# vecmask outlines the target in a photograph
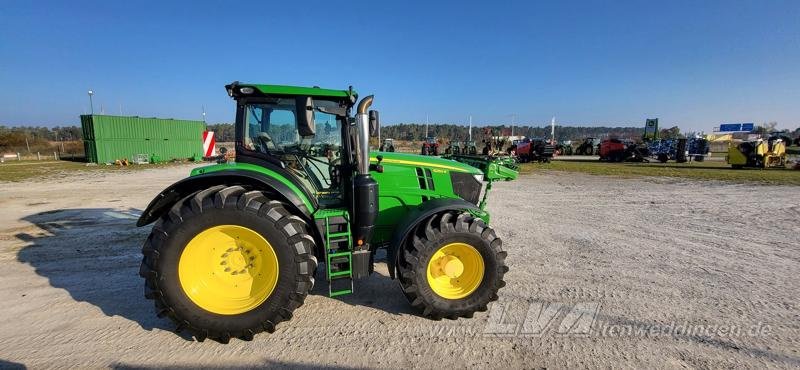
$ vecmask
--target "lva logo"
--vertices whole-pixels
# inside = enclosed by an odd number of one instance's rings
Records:
[[[524,317],[511,314],[510,305],[496,302],[491,308],[487,324],[484,330],[484,334],[497,335],[527,335],[536,336],[551,331],[557,334],[580,335],[590,335],[600,306],[599,302],[585,302],[570,304],[539,302],[530,303]]]

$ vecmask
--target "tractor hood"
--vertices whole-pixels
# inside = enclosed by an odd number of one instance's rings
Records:
[[[456,161],[433,156],[427,156],[412,154],[408,154],[393,152],[370,152],[370,163],[378,163],[377,157],[379,154],[383,158],[381,163],[387,165],[403,165],[411,167],[424,167],[437,168],[450,171],[463,172],[474,174],[480,174],[484,173],[481,169]]]

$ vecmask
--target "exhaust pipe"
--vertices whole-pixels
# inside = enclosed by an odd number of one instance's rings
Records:
[[[368,110],[373,101],[373,94],[362,99],[359,103],[357,107],[356,123],[358,136],[357,141],[357,156],[358,160],[357,169],[359,175],[369,175],[369,121]]]
[[[354,272],[356,277],[365,276],[369,272],[365,270],[368,265],[364,259],[370,260],[369,242],[371,238],[378,213],[378,183],[374,180],[369,172],[369,123],[368,110],[373,101],[373,96],[367,96],[360,101],[357,107],[356,119],[357,137],[356,153],[357,163],[357,173],[353,181],[353,224],[355,243],[354,259],[360,260]]]

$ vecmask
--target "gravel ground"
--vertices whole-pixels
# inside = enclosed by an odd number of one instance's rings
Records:
[[[489,205],[496,231],[503,238],[510,269],[498,302],[472,319],[432,321],[416,316],[388,276],[385,263],[379,263],[373,276],[357,283],[355,295],[333,300],[325,296],[324,281],[318,285],[290,322],[281,324],[274,334],[260,334],[251,342],[233,340],[228,346],[210,341],[199,343],[173,333],[171,323],[154,315],[152,302],[144,299],[138,271],[140,246],[150,228],[135,228],[135,218],[158,191],[189,173],[187,166],[124,174],[65,175],[57,181],[4,184],[0,209],[0,369],[21,364],[36,368],[89,367],[214,367],[237,368],[260,367],[438,367],[442,365],[485,368],[590,367],[674,368],[763,367],[792,368],[800,367],[800,303],[799,188],[660,179],[618,179],[569,173],[544,173],[525,176],[514,182],[497,184]]]

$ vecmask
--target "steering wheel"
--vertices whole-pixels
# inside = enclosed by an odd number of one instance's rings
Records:
[[[269,149],[271,142],[272,144],[272,140],[269,134],[265,132],[259,132],[257,136],[257,138],[261,144],[262,145],[263,145],[265,149]],[[274,144],[271,145],[274,149]]]

